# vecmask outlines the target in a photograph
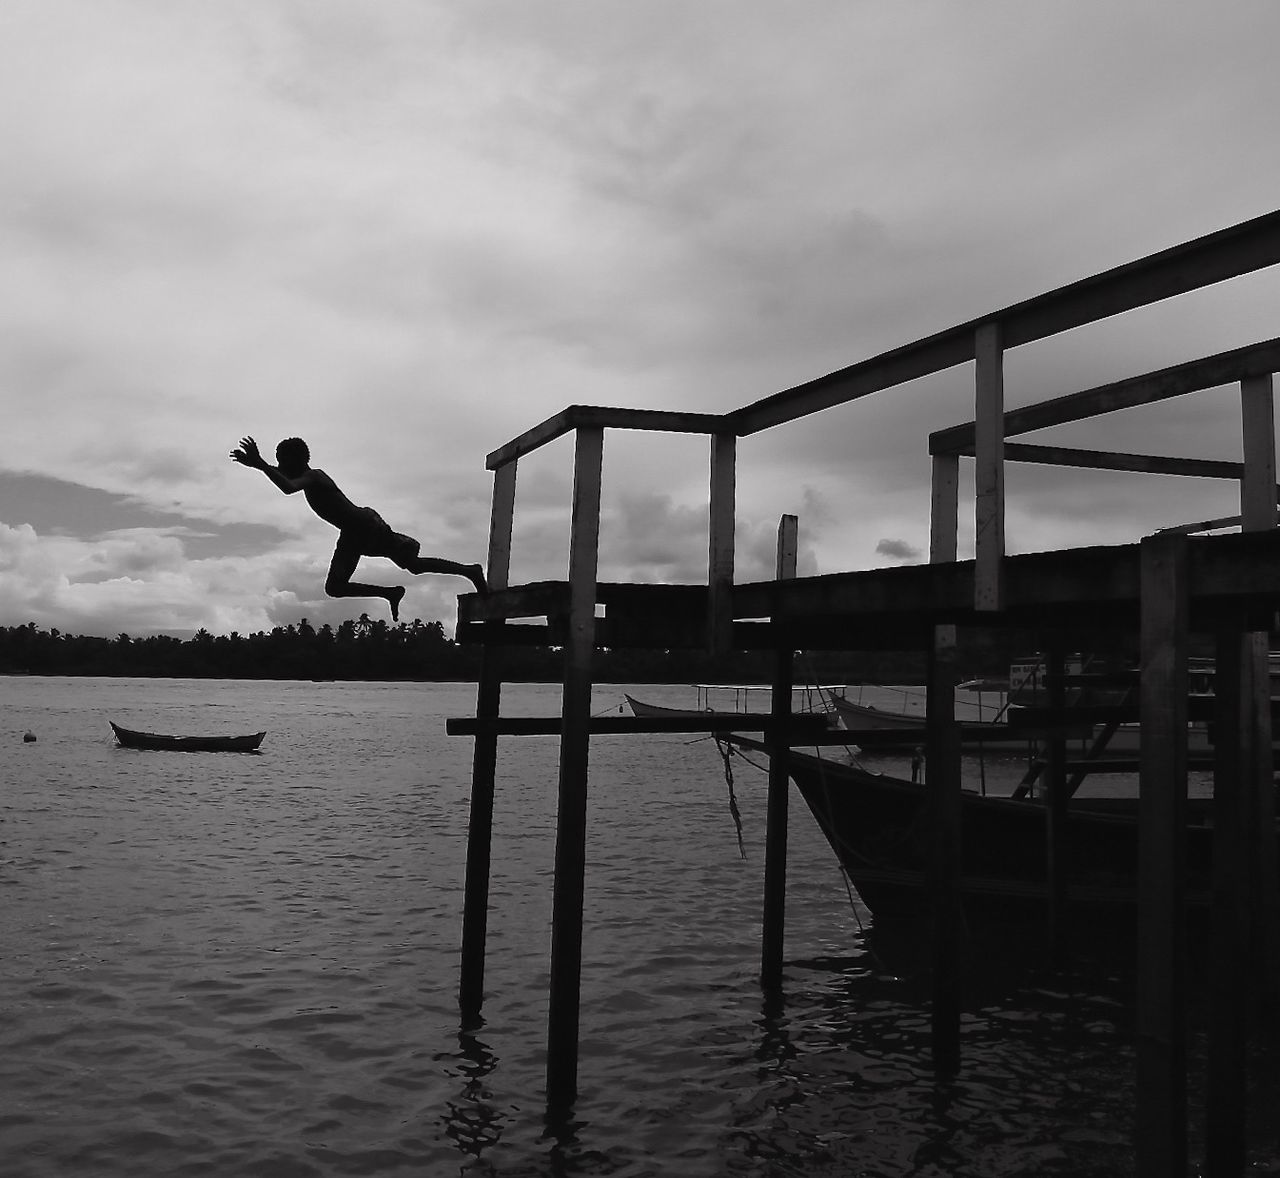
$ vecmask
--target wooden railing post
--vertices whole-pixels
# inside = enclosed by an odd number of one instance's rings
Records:
[[[959,679],[957,633],[955,625],[935,625],[929,659],[926,698],[926,802],[929,836],[928,884],[932,918],[933,984],[931,1015],[931,1045],[934,1067],[940,1074],[953,1075],[960,1067],[961,959],[963,921],[959,888],[961,856],[961,747],[955,713],[955,694]]]
[[[959,470],[959,454],[934,454],[932,462],[930,535],[930,563],[954,562],[957,555]]]
[[[603,428],[580,427],[576,439],[569,578],[570,598],[562,703],[562,726],[553,902],[547,1072],[548,1109],[564,1110],[576,1097],[585,857],[585,847],[592,669],[594,655],[603,442]]]
[[[776,648],[771,711],[776,724],[769,736],[770,756],[767,801],[761,984],[768,991],[776,990],[782,983],[785,932],[786,864],[787,858],[791,704],[793,683],[793,651],[778,644]],[[780,520],[777,545],[776,576],[778,581],[794,579],[797,567],[798,521],[795,515],[783,515]]]
[[[991,321],[977,328],[975,343],[975,610],[998,611],[1003,608],[1003,560],[1005,548],[1004,508],[1004,423],[1003,356],[1000,323]]]
[[[494,729],[480,729],[475,738],[468,833],[459,994],[459,1004],[464,1017],[473,1018],[479,1015],[483,1002],[495,774],[498,737]],[[508,584],[517,464],[513,461],[495,470],[486,578],[491,589],[502,589]],[[485,634],[477,692],[476,716],[480,719],[496,720],[500,713],[502,677],[500,636],[502,621],[484,623]]]
[[[733,646],[732,593],[735,559],[736,434],[716,433],[711,438],[707,631],[709,651],[716,654],[727,654]]]

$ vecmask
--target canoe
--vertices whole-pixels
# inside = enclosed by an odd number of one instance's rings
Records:
[[[624,692],[624,697],[632,712],[636,717],[659,718],[696,717],[723,717],[742,720],[767,718],[770,714],[769,710],[756,711],[710,708],[681,708],[655,704],[639,700]],[[819,714],[825,715],[829,724],[835,728],[837,719],[834,713],[820,712]]]
[[[878,733],[875,748],[880,749],[920,747],[926,743],[926,724],[924,716],[885,709],[840,697],[833,697],[832,704],[844,727],[854,735],[871,731]],[[967,749],[997,751],[1025,751],[1036,743],[1036,735],[1024,729],[1012,730],[1002,721],[958,720],[962,748]]]
[[[860,897],[875,917],[921,916],[928,912],[929,826],[925,785],[792,749],[788,772]],[[960,891],[967,916],[1032,917],[1044,913],[1048,899],[1048,854],[1044,803],[964,791],[961,803]],[[1069,905],[1088,914],[1132,917],[1136,910],[1138,835],[1136,798],[1075,799],[1068,810],[1067,891]],[[1189,805],[1186,848],[1188,903],[1206,905],[1211,883],[1212,829],[1202,805]],[[735,734],[728,738],[733,745],[768,755],[763,743]]]
[[[150,733],[128,729],[109,721],[121,747],[152,750],[185,751],[217,751],[256,752],[265,736],[265,732],[243,735],[221,736],[180,736]]]

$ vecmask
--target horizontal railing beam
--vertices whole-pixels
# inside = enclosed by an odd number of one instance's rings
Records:
[[[1090,450],[1019,443],[1006,443],[1004,454],[1006,461],[1084,468],[1237,480],[1243,475],[1244,464],[1236,462]]]
[[[1269,340],[1008,411],[1004,415],[1004,436],[1008,438],[1036,430],[1083,420],[1119,410],[1145,405],[1280,370],[1280,337]],[[972,453],[975,436],[975,423],[969,422],[931,433],[928,450],[931,454]]]
[[[767,713],[702,713],[670,717],[651,717],[612,715],[590,717],[589,732],[594,735],[730,732],[768,732],[779,726],[780,720]],[[559,735],[563,729],[560,716],[540,717],[500,717],[492,721],[471,716],[446,719],[446,734],[451,735],[475,735],[482,731],[511,736]],[[787,717],[790,730],[817,735],[830,729],[831,719],[822,713],[797,714]]]
[[[1280,263],[1280,209],[1051,291],[762,399],[726,415],[740,437],[972,360],[976,330],[986,323],[1000,323],[1002,346],[1007,349]]]
[[[578,428],[610,428],[696,434],[713,434],[727,432],[724,416],[714,414],[578,405],[572,405],[487,455],[486,468],[495,470]]]

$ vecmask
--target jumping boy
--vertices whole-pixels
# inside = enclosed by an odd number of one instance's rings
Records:
[[[309,446],[299,437],[282,440],[276,448],[277,467],[265,462],[253,437],[245,437],[229,457],[243,465],[261,470],[285,495],[302,491],[316,515],[340,530],[324,589],[330,597],[381,597],[389,603],[393,620],[398,621],[398,609],[405,592],[404,586],[384,587],[350,581],[361,556],[383,556],[412,574],[437,573],[467,577],[481,594],[488,591],[480,564],[467,565],[443,559],[419,556],[420,543],[412,537],[394,532],[374,509],[354,505],[325,472],[310,466]]]

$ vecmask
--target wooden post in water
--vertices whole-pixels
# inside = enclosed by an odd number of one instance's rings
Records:
[[[1280,1036],[1280,932],[1280,869],[1274,835],[1276,814],[1271,751],[1271,720],[1269,702],[1269,631],[1275,611],[1268,609],[1252,620],[1251,659],[1251,697],[1247,704],[1254,719],[1254,757],[1246,773],[1250,836],[1251,901],[1255,915],[1250,932],[1250,957],[1264,1028],[1273,1042]],[[1243,475],[1241,483],[1242,528],[1246,531],[1272,530],[1277,526],[1275,422],[1273,377],[1270,373],[1247,378],[1241,382],[1243,449]]]
[[[475,1019],[479,1015],[483,1002],[495,771],[498,737],[494,730],[482,730],[475,735],[471,801],[469,818],[459,993],[459,1006],[465,1019]],[[487,569],[487,580],[491,589],[502,589],[508,585],[517,464],[513,461],[495,470]],[[485,642],[482,648],[476,708],[477,718],[494,720],[499,716],[502,679],[500,639],[503,622],[485,622]]]
[[[1187,771],[1187,537],[1159,533],[1143,539],[1140,546],[1141,650],[1137,1021],[1137,1157],[1139,1178],[1166,1178],[1187,1173],[1186,1115],[1185,872],[1185,831]]]
[[[1260,1009],[1268,1019],[1274,993],[1267,964],[1274,952],[1276,876],[1268,650],[1267,618],[1252,618],[1243,612],[1218,632],[1214,682],[1216,728],[1213,819],[1214,827],[1205,1174],[1211,1178],[1244,1173],[1248,1101],[1246,1054],[1249,1012]],[[1242,381],[1241,392],[1244,465],[1241,483],[1241,524],[1244,531],[1270,530],[1276,525],[1273,380],[1269,374]]]
[[[1066,952],[1067,861],[1068,801],[1066,762],[1066,742],[1061,728],[1056,726],[1051,730],[1047,745],[1046,783],[1047,787],[1046,818],[1049,912],[1049,943],[1052,958],[1061,965]],[[1050,707],[1061,724],[1066,705],[1065,672],[1065,655],[1060,637],[1050,639],[1046,672]]]
[[[586,820],[592,674],[594,650],[603,440],[602,427],[579,427],[576,438],[569,579],[570,589],[569,633],[565,653],[555,871],[553,898],[547,1069],[547,1102],[549,1111],[563,1112],[576,1099],[585,857]]]
[[[790,742],[789,723],[793,682],[793,651],[780,645],[776,648],[771,711],[777,725],[769,736],[770,758],[768,785],[761,970],[760,983],[767,992],[781,987],[784,957]],[[779,522],[776,576],[779,581],[795,578],[797,563],[798,521],[795,515],[784,515]]]
[[[932,1057],[936,1071],[951,1075],[960,1068],[960,1035],[963,919],[959,888],[961,856],[961,746],[955,714],[955,694],[959,679],[956,626],[939,625],[935,627],[929,663],[926,701],[926,776],[930,845],[929,886],[932,915],[933,986],[931,1016]]]
[[[1241,626],[1224,628],[1217,636],[1214,682],[1216,727],[1213,806],[1213,871],[1209,966],[1210,975],[1209,1030],[1205,1136],[1205,1174],[1211,1178],[1243,1174],[1247,1111],[1246,1044],[1249,993],[1247,961],[1249,934],[1249,773],[1254,735],[1248,706],[1251,641]]]

